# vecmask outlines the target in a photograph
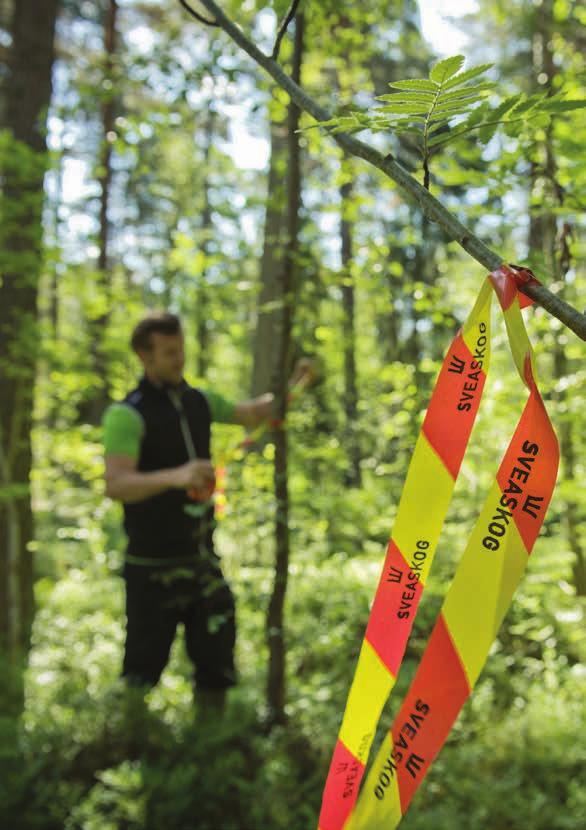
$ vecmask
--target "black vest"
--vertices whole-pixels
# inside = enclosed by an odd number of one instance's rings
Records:
[[[210,460],[211,417],[209,405],[204,395],[185,381],[173,390],[156,386],[144,375],[137,388],[126,396],[124,403],[134,408],[143,420],[144,428],[137,468],[141,473],[175,467],[185,463],[193,457]],[[201,544],[211,547],[211,535],[213,527],[213,505],[203,506],[189,499],[186,490],[171,489],[136,503],[124,503],[124,525],[128,538],[127,553],[134,556],[160,559],[196,555]],[[198,516],[188,513],[190,508]]]

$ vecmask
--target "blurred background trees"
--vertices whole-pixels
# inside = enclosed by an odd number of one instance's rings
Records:
[[[475,297],[485,273],[375,171],[343,153],[317,129],[298,133],[296,108],[220,32],[191,23],[178,4],[144,0],[24,0],[0,2],[0,640],[2,664],[0,734],[0,823],[3,827],[249,830],[314,826],[324,779],[410,454],[444,350]],[[187,377],[238,399],[271,388],[283,396],[283,380],[297,356],[316,356],[321,378],[288,412],[287,429],[231,463],[217,542],[238,600],[240,682],[221,730],[194,729],[187,658],[178,639],[169,666],[142,713],[126,710],[118,679],[123,633],[121,508],[104,497],[99,419],[106,402],[124,396],[140,372],[127,343],[133,323],[154,306],[180,312],[187,332]],[[586,802],[578,771],[583,770],[585,537],[584,343],[538,308],[527,315],[547,405],[561,441],[562,469],[546,524],[478,687],[404,822],[405,829],[576,830],[584,825]],[[396,79],[425,76],[436,58],[462,50],[471,65],[491,60],[499,95],[563,90],[583,98],[584,11],[566,0],[478,0],[450,29],[462,47],[422,37],[429,3],[303,3],[303,37],[293,24],[281,47],[280,62],[290,71],[300,63],[303,87],[329,108],[366,107]],[[507,260],[531,265],[549,287],[580,309],[583,295],[584,119],[578,110],[523,139],[499,133],[485,146],[467,140],[442,156],[433,169],[433,192]],[[412,674],[483,497],[524,401],[499,321],[489,383],[401,676],[381,726],[388,725]],[[224,4],[267,52],[287,3]],[[366,138],[422,178],[410,140],[379,134]],[[239,440],[236,427],[214,427],[215,453]]]

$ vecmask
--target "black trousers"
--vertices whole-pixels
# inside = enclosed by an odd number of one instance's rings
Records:
[[[167,662],[178,623],[184,623],[187,654],[194,665],[194,677],[198,688],[225,689],[235,684],[234,650],[235,640],[235,607],[232,592],[222,573],[218,556],[212,550],[200,556],[196,564],[178,567],[148,566],[126,563],[124,569],[127,625],[125,650],[122,675],[133,685],[155,686]]]

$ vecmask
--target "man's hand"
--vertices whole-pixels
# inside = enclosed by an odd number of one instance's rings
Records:
[[[128,456],[109,454],[105,459],[106,496],[127,503],[140,502],[171,489],[185,489],[190,491],[194,489],[205,494],[205,499],[210,498],[215,485],[215,476],[211,463],[206,460],[191,461],[179,467],[167,468],[150,472],[137,471],[137,459]],[[198,487],[203,482],[204,487]],[[195,482],[195,488],[191,485]]]
[[[308,358],[301,358],[296,363],[293,372],[289,381],[289,388],[291,391],[296,387],[304,388],[314,382],[318,375],[316,362]]]
[[[253,404],[254,405],[253,414],[255,425],[271,417],[274,397],[272,393],[266,393],[254,399]]]
[[[213,466],[209,460],[201,459],[191,460],[173,470],[174,487],[179,489],[209,491],[213,491],[215,484],[215,472]]]
[[[251,400],[243,401],[236,406],[234,416],[234,422],[243,426],[248,430],[253,429],[262,422],[270,417],[272,410],[273,395],[269,392]]]
[[[261,423],[270,419],[272,415],[274,397],[272,393],[266,393],[253,399],[239,403],[235,410],[234,422],[242,425],[248,429],[253,429]],[[290,399],[304,388],[312,383],[318,374],[316,363],[308,358],[302,358],[296,363],[295,368],[289,382],[289,391]]]

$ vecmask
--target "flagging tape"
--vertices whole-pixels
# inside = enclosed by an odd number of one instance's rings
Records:
[[[535,280],[529,272],[504,265],[486,279],[467,322],[454,339],[443,362],[413,454],[324,789],[318,830],[391,830],[397,826],[479,676],[544,519],[556,479],[559,456],[557,441],[537,387],[533,356],[520,309],[529,302],[519,291],[518,282]],[[380,714],[394,685],[433,558],[483,392],[490,356],[490,310],[493,288],[503,309],[510,346],[519,375],[529,390],[529,398],[468,543],[410,689],[393,724],[381,746],[358,797],[359,789]]]

